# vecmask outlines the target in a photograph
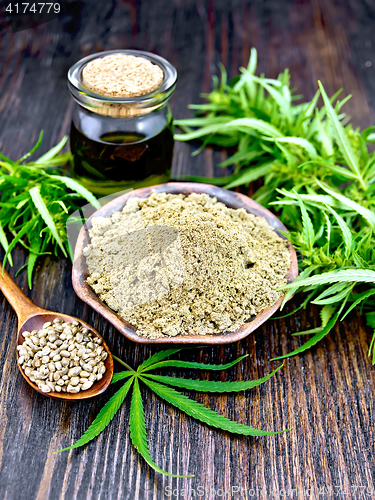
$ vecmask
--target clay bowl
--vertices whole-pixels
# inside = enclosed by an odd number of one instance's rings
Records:
[[[138,189],[118,197],[105,205],[94,213],[86,222],[80,231],[75,248],[72,276],[74,290],[80,298],[110,322],[126,337],[135,342],[143,344],[184,344],[215,345],[232,343],[246,337],[274,314],[279,308],[282,302],[282,297],[272,306],[263,310],[235,331],[216,334],[194,336],[190,335],[183,335],[158,339],[150,339],[137,335],[136,330],[133,326],[121,318],[104,303],[99,298],[85,281],[88,275],[83,250],[90,241],[88,230],[91,226],[91,219],[98,216],[107,217],[113,213],[122,209],[129,198],[136,197],[145,198],[149,196],[152,190],[176,194],[181,193],[188,195],[193,192],[198,193],[205,193],[232,208],[243,208],[256,216],[264,217],[280,236],[285,239],[280,230],[286,231],[285,227],[276,216],[262,206],[246,196],[211,185],[195,183],[172,183],[164,184]],[[286,275],[287,282],[292,283],[298,275],[298,267],[296,253],[292,245],[288,242],[286,243],[291,255],[291,265]]]

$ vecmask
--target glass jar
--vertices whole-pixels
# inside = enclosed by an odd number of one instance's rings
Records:
[[[96,194],[108,194],[127,189],[136,188],[167,182],[170,178],[173,148],[173,128],[172,115],[168,102],[175,89],[177,73],[173,65],[161,57],[147,52],[135,50],[117,50],[103,52],[83,58],[70,68],[68,74],[69,89],[76,102],[71,126],[70,145],[73,156],[72,173],[83,185]],[[163,79],[160,86],[154,91],[147,94],[134,97],[114,97],[98,94],[85,87],[82,74],[84,67],[95,59],[121,54],[144,58],[159,66],[163,72]]]

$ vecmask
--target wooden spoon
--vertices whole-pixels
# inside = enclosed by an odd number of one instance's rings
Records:
[[[102,339],[102,345],[108,354],[108,356],[105,362],[106,370],[101,380],[94,383],[90,389],[75,394],[54,392],[44,393],[26,376],[19,363],[19,354],[17,350],[17,364],[22,375],[29,385],[34,389],[45,396],[62,400],[81,400],[93,397],[105,391],[112,379],[113,375],[113,359],[110,350],[100,335],[89,325],[78,318],[46,310],[35,305],[21,290],[14,282],[5,269],[3,274],[3,267],[0,263],[0,288],[3,293],[18,316],[18,326],[17,345],[23,344],[25,339],[21,333],[25,331],[41,330],[46,322],[52,322],[56,318],[62,319],[65,322],[79,321],[81,325],[91,331],[92,335]]]

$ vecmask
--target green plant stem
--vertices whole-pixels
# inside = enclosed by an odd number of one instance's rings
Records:
[[[119,358],[113,355],[114,356],[112,356],[114,360],[115,360],[126,368],[130,371],[134,372],[136,371],[127,364]]]

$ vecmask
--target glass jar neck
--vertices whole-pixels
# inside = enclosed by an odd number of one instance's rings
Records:
[[[176,68],[162,57],[147,52],[134,50],[118,50],[116,51],[107,51],[92,55],[82,59],[70,68],[68,75],[68,83],[69,89],[73,97],[80,106],[100,115],[118,118],[124,118],[145,115],[157,109],[167,102],[175,90],[177,75]],[[97,94],[84,86],[82,75],[83,68],[91,61],[97,58],[101,58],[114,53],[137,56],[146,58],[163,69],[164,77],[160,87],[152,93],[140,96],[127,98],[111,97]]]

